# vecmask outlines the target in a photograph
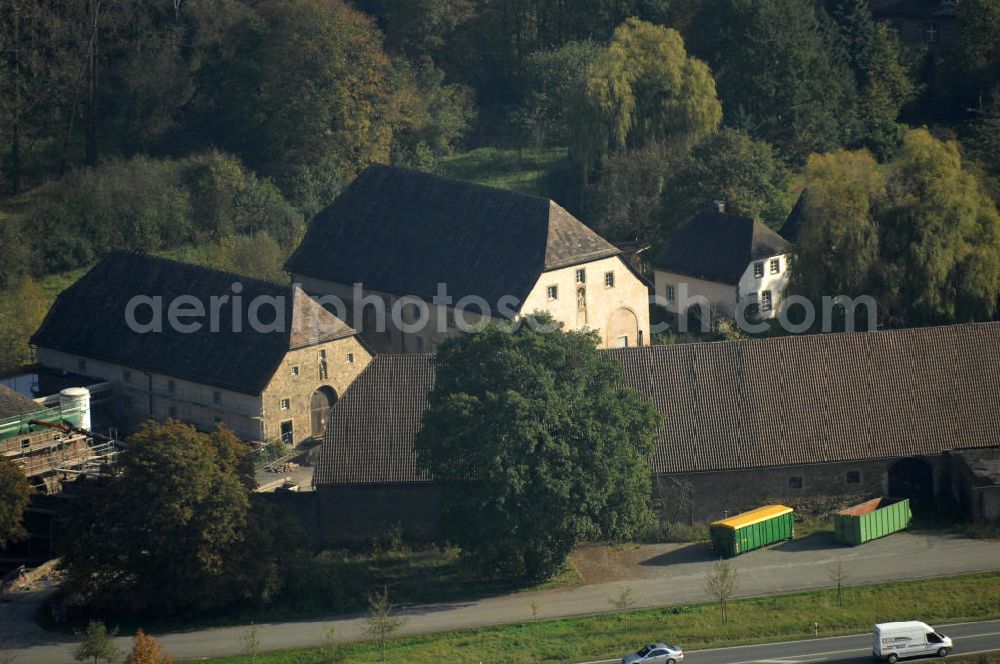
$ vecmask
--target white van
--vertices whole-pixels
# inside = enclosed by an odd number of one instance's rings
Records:
[[[874,630],[873,656],[879,659],[894,663],[903,658],[935,654],[941,657],[946,657],[953,647],[951,638],[936,632],[931,626],[919,621],[907,621],[876,624]]]

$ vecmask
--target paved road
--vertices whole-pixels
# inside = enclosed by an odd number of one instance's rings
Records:
[[[826,664],[872,664],[872,634],[857,635],[745,646],[687,652],[683,664],[808,664],[822,662]],[[935,627],[953,639],[955,646],[954,655],[1000,650],[1000,621],[935,625]],[[587,664],[613,664],[621,660],[593,661]],[[923,662],[940,660],[935,657],[903,661]]]
[[[828,587],[828,569],[840,560],[854,585],[1000,569],[1000,542],[957,537],[903,533],[854,548],[840,547],[822,537],[788,542],[735,558],[740,577],[740,597]],[[401,634],[412,635],[527,620],[532,617],[532,602],[538,603],[538,620],[600,612],[612,609],[609,600],[631,586],[638,608],[705,601],[704,579],[713,559],[707,544],[658,547],[659,554],[641,562],[658,573],[643,572],[643,578],[546,591],[519,593],[476,600],[409,607]],[[33,609],[28,600],[0,605],[0,641],[6,641],[5,651],[16,656],[16,664],[55,664],[72,661],[70,639],[39,630],[30,619]],[[341,640],[364,639],[364,622],[362,617],[348,617],[330,621],[321,620],[259,625],[259,635],[262,651],[320,646],[328,626],[334,625]],[[175,659],[190,659],[240,654],[243,628],[233,627],[156,635]]]

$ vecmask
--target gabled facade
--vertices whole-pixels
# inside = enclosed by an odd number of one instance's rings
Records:
[[[246,441],[280,440],[293,443],[322,436],[329,408],[372,357],[353,329],[311,300],[301,289],[255,280],[238,275],[140,254],[115,251],[59,296],[32,340],[39,364],[56,370],[77,373],[116,383],[119,420],[123,429],[133,429],[145,419],[177,419],[210,431],[222,423]],[[129,321],[129,308],[136,298],[146,298],[130,312],[134,321],[151,324],[158,306],[161,316],[161,330],[137,330]],[[179,326],[170,323],[171,306],[180,312]],[[201,309],[204,319],[189,313]],[[200,322],[198,330],[185,326]]]
[[[404,169],[372,165],[325,210],[316,217],[303,240],[285,266],[294,280],[314,296],[335,296],[346,304],[345,317],[377,352],[428,353],[460,329],[454,308],[471,304],[464,319],[472,325],[485,314],[494,319],[507,319],[540,311],[548,312],[568,330],[595,329],[605,347],[645,345],[649,343],[648,283],[623,256],[622,251],[596,234],[554,202],[541,198]],[[417,309],[405,299],[416,298],[428,304],[431,325],[417,326]],[[434,301],[444,288],[450,302]],[[393,322],[392,309],[399,311]]]
[[[654,260],[654,282],[658,302],[673,314],[681,316],[701,302],[707,302],[713,315],[735,318],[738,307],[743,305],[745,318],[769,319],[777,316],[788,281],[790,244],[767,226],[749,217],[726,213],[721,204],[717,209],[699,214],[672,236]]]

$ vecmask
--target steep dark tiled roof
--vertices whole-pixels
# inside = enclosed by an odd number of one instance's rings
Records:
[[[417,472],[413,445],[434,379],[432,355],[383,355],[375,356],[347,390],[331,411],[324,442],[319,452],[314,478],[316,485],[339,484],[376,484],[421,481],[426,479]]]
[[[438,283],[446,283],[451,296],[479,295],[493,306],[501,296],[510,294],[523,300],[542,271],[619,254],[619,250],[548,199],[395,167],[371,165],[332,204],[316,216],[299,247],[285,264],[288,271],[342,284],[363,283],[367,289],[430,298],[436,294]]]
[[[936,454],[948,449],[989,447],[1000,444],[1000,412],[995,402],[1000,390],[1000,323],[975,324],[849,334],[833,334],[606,350],[623,365],[623,381],[651,401],[663,417],[651,466],[656,473],[716,471]],[[324,465],[317,471],[316,484],[422,481],[415,471],[412,444],[433,378],[432,366],[427,359],[389,359],[372,372],[379,358],[360,376],[333,410],[323,451]],[[399,425],[386,421],[403,415]]]
[[[44,408],[29,398],[11,389],[4,385],[0,384],[0,419],[18,416],[36,412],[43,410]]]
[[[712,211],[701,213],[671,236],[654,261],[654,266],[658,269],[706,280],[735,285],[752,260],[788,252],[789,245],[786,240],[762,223],[749,217]]]
[[[808,190],[804,189],[798,198],[789,215],[783,224],[778,234],[790,243],[794,244],[798,242],[801,229],[804,220],[803,211]]]
[[[289,349],[352,335],[354,330],[314,302],[299,289],[266,282],[226,272],[137,253],[112,252],[74,284],[60,294],[30,343],[43,347],[250,394],[260,394]],[[127,303],[137,295],[163,298],[163,332],[139,333],[130,330],[125,315]],[[174,297],[193,296],[203,304],[206,312],[200,332],[182,333],[168,324],[167,309]],[[257,296],[280,298],[285,325],[281,331],[257,332],[249,325],[249,306]],[[242,284],[239,314],[242,331],[234,331],[234,307],[231,299],[219,307],[218,331],[212,332],[207,319],[212,297],[233,296],[233,283]],[[265,304],[258,313],[264,324],[271,321],[273,306]],[[140,307],[135,318],[144,322],[150,317],[149,307]]]

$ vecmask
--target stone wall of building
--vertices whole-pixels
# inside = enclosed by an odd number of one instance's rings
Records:
[[[356,304],[353,285],[340,284],[293,273],[293,280],[301,285],[303,289],[337,316],[359,331],[366,345],[377,353],[434,353],[441,342],[461,332],[456,322],[454,308],[435,304],[425,299],[430,320],[418,330],[412,302],[401,302],[404,298],[397,295],[365,288],[360,289],[361,298]],[[465,324],[470,326],[478,323],[481,317],[470,310],[465,313]],[[405,325],[407,329],[402,329],[393,319],[392,312],[395,307],[399,308],[397,319]]]
[[[259,396],[219,388],[95,359],[39,347],[36,352],[39,364],[53,369],[90,376],[105,381],[117,383],[118,389],[118,428],[122,434],[132,431],[147,419],[165,420],[171,418],[186,422],[206,431],[214,430],[220,422],[245,440],[261,440],[263,433],[261,400]]]
[[[627,336],[627,346],[648,345],[650,337],[649,302],[650,293],[647,284],[638,278],[626,265],[621,257],[616,256],[542,273],[520,308],[520,314],[526,315],[539,311],[546,311],[556,320],[562,322],[566,330],[592,329],[598,332],[602,347],[616,347],[622,345],[618,340]],[[608,285],[606,279],[610,273],[613,285]]]
[[[336,401],[371,360],[371,354],[357,337],[353,336],[290,351],[285,357],[262,395],[264,440],[277,440],[282,438],[282,423],[290,423],[294,444],[313,437],[323,437],[328,407],[314,417],[311,404],[314,393],[321,389],[330,406]]]
[[[522,315],[546,310],[569,331],[588,327],[599,332],[603,346],[613,347],[620,336],[629,335],[629,345],[638,345],[638,331],[642,332],[642,345],[649,344],[649,289],[625,264],[621,258],[614,257],[543,273],[520,307]],[[430,322],[418,332],[408,327],[417,322],[411,304],[400,303],[401,296],[365,288],[360,291],[366,303],[360,320],[355,311],[353,286],[321,280],[293,273],[293,280],[301,285],[306,292],[323,303],[323,296],[332,296],[344,304],[342,310],[330,305],[331,311],[360,331],[366,343],[376,353],[432,353],[446,339],[459,332],[453,307],[435,305],[428,301]],[[476,325],[482,317],[470,310],[464,312],[466,326]],[[408,329],[403,329],[394,322],[390,312],[399,304],[401,308],[397,317]],[[605,286],[605,274],[614,273],[614,287]],[[557,286],[557,297],[553,300],[548,297],[549,286]],[[579,269],[585,272],[585,282],[577,283],[576,274]],[[386,325],[376,327],[376,310],[379,317],[385,316]],[[582,300],[578,291],[583,288]]]
[[[311,404],[312,394],[322,387],[338,398],[370,361],[372,355],[356,337],[352,336],[324,343],[289,351],[262,395],[246,394],[77,355],[41,348],[37,349],[38,363],[53,369],[86,375],[118,384],[118,426],[122,435],[132,431],[147,419],[165,420],[170,418],[189,423],[202,430],[211,431],[222,423],[243,440],[256,441],[281,439],[281,422],[291,422],[293,432],[292,441],[298,443],[313,436]],[[321,352],[326,352],[326,376],[320,372]],[[282,408],[282,400],[287,400],[288,409]],[[298,367],[298,373],[293,373],[293,367]]]
[[[711,310],[731,319],[735,315],[737,289],[736,285],[726,284],[705,280],[657,269],[654,273],[655,292],[658,298],[658,304],[662,305],[669,313],[680,314],[682,292],[680,288],[681,284],[686,285],[686,305],[684,312],[695,306],[691,300],[700,296],[704,297],[708,300]],[[669,300],[668,295],[668,286],[672,286],[674,290],[674,300]]]
[[[890,459],[843,463],[820,464],[736,471],[654,476],[654,501],[663,520],[692,523],[712,521],[769,503],[786,504],[803,513],[824,513],[852,505],[872,497],[890,495],[890,485],[898,485],[889,478],[898,460]],[[930,495],[937,495],[942,487],[944,461],[940,458],[922,460],[931,466],[935,483]]]
[[[856,504],[873,497],[893,495],[889,487],[899,488],[899,459],[884,459],[857,462],[807,465],[737,471],[660,475],[653,478],[653,507],[662,521],[693,523],[709,522],[767,504],[784,503],[802,514],[824,514]],[[315,504],[316,532],[323,545],[367,545],[398,525],[406,539],[420,541],[432,538],[437,509],[437,501],[431,484],[416,483],[391,485],[320,487],[316,492]],[[932,477],[932,485],[913,488],[919,495],[896,495],[909,498],[918,506],[948,492],[948,468],[943,456],[917,460],[927,466]]]

